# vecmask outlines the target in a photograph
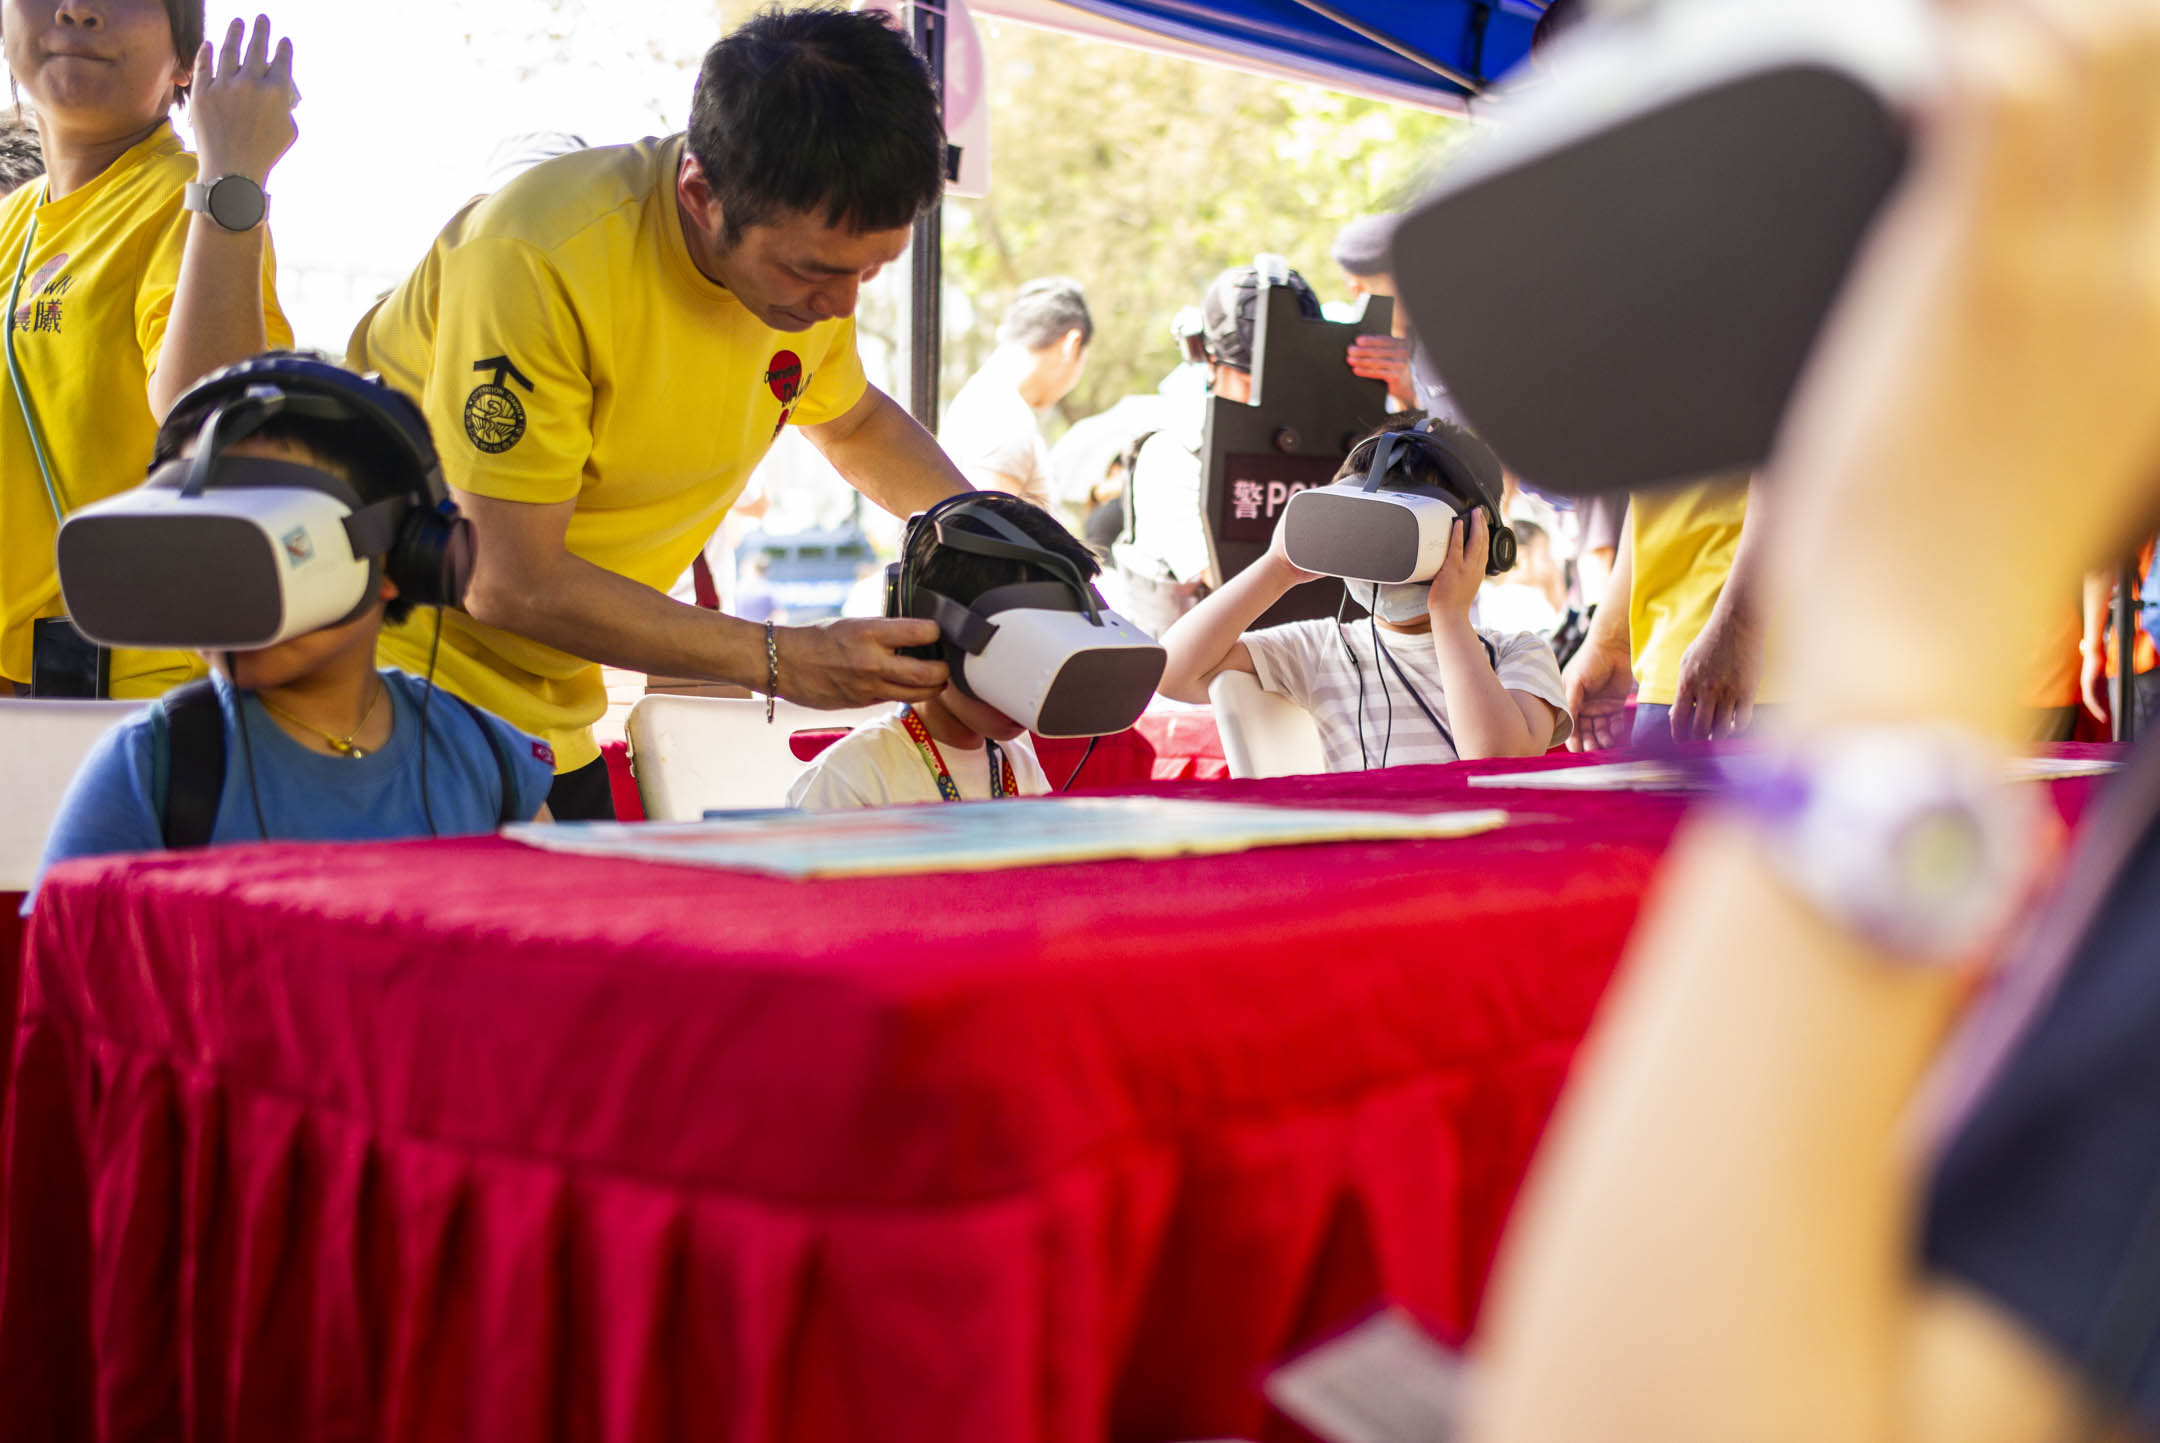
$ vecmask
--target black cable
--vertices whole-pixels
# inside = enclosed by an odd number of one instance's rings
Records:
[[[261,840],[271,840],[261,808],[253,759],[250,733],[244,705],[247,694],[238,689],[237,677],[236,652],[226,651],[225,656],[228,675],[233,684],[235,695],[235,713],[238,724],[253,813]]]
[[[1083,752],[1082,756],[1076,764],[1064,785],[1060,788],[1060,792],[1069,792],[1102,738],[1098,735],[1089,738]]]
[[[1377,585],[1374,594],[1375,609],[1368,613],[1369,630],[1376,657],[1376,670],[1386,703],[1386,728],[1380,765],[1382,770],[1387,767],[1392,738],[1393,709],[1391,693],[1388,686],[1385,668],[1381,665],[1382,647],[1378,633],[1377,606],[1380,600]]]
[[[423,809],[431,838],[439,838],[440,834],[433,816],[430,790],[428,784],[428,751],[430,711],[443,626],[442,608],[438,605],[420,711],[419,735],[420,755],[420,789],[422,793]]]
[[[1335,620],[1338,638],[1357,678],[1358,684],[1358,696],[1355,716],[1360,755],[1360,770],[1371,770],[1370,760],[1363,730],[1363,710],[1365,702],[1365,681],[1362,668],[1348,640],[1344,614],[1349,598],[1347,585],[1342,591]]]

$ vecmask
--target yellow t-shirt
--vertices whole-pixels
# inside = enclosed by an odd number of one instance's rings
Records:
[[[772,330],[691,262],[674,198],[681,136],[578,152],[543,163],[453,217],[418,270],[359,323],[347,359],[423,400],[451,487],[489,498],[540,504],[577,501],[566,539],[571,554],[664,592],[708,541],[783,425],[829,422],[857,404],[866,388],[851,318],[826,322],[798,334]],[[598,758],[590,728],[607,704],[598,665],[446,609],[437,674],[443,686],[552,744],[562,772]],[[382,663],[425,672],[436,618],[419,613],[381,638]]]
[[[163,348],[190,218],[182,208],[182,186],[196,178],[196,163],[168,125],[126,152],[87,185],[56,201],[44,202],[44,182],[25,184],[0,203],[0,286],[12,287],[34,217],[35,228],[12,335],[17,358],[65,510],[71,511],[141,483],[147,472],[158,424],[149,407],[147,385]],[[0,676],[26,684],[31,678],[33,620],[63,614],[54,557],[55,520],[18,399],[0,376],[0,580]],[[205,673],[201,658],[187,652],[119,650],[111,658],[112,695],[145,699]],[[266,254],[262,285],[271,346],[290,347],[292,334],[276,302],[274,259]]]
[[[1748,480],[1742,476],[1631,496],[1633,573],[1629,622],[1638,699],[1643,704],[1670,705],[1676,698],[1683,656],[1709,620],[1734,561],[1746,512]]]

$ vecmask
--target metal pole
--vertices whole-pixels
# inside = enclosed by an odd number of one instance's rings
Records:
[[[2113,613],[2117,657],[2116,674],[2110,686],[2115,741],[2127,743],[2134,739],[2136,728],[2135,710],[2136,596],[2141,584],[2137,558],[2133,557],[2123,568],[2116,585]]]
[[[909,368],[910,412],[921,425],[933,432],[937,429],[940,397],[942,253],[941,206],[933,205],[915,223],[911,246],[910,364]],[[909,11],[912,36],[942,101],[945,77],[946,17],[941,9],[923,0],[911,0]]]
[[[1442,63],[1413,46],[1373,26],[1347,14],[1335,5],[1319,0],[1295,0],[1298,5],[1387,50],[1459,88],[1473,98],[1485,90],[1483,82]]]

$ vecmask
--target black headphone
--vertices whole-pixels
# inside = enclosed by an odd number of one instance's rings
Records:
[[[915,617],[937,621],[942,638],[938,643],[903,649],[903,654],[948,663],[954,681],[965,695],[976,696],[965,679],[965,659],[982,651],[997,628],[988,616],[1015,606],[1079,612],[1100,625],[1104,601],[1071,559],[1044,547],[995,510],[982,492],[961,492],[944,498],[908,520],[901,544],[901,559],[886,566],[884,615],[890,618]],[[921,585],[913,564],[921,534],[928,529],[940,546],[983,557],[1014,561],[1050,576],[1048,581],[1025,581],[989,589],[967,605]]]
[[[348,621],[373,605],[378,579],[387,574],[405,602],[431,607],[459,606],[473,571],[473,529],[451,500],[426,420],[416,404],[373,374],[362,376],[324,360],[294,353],[272,353],[220,369],[198,381],[173,405],[172,416],[209,408],[195,435],[197,449],[185,460],[174,459],[190,431],[167,422],[158,435],[151,473],[192,496],[208,485],[283,485],[308,487],[333,496],[354,511],[345,524],[356,554],[368,558],[369,585]],[[407,465],[403,475],[358,477],[359,487],[378,496],[370,503],[338,477],[310,466],[223,455],[227,449],[281,413],[365,425]]]
[[[1382,431],[1372,438],[1373,450],[1362,487],[1367,493],[1385,489],[1436,497],[1449,503],[1465,520],[1473,511],[1484,511],[1489,527],[1488,575],[1499,575],[1514,567],[1518,554],[1518,541],[1498,510],[1500,464],[1492,452],[1467,432],[1452,427],[1442,431],[1431,421],[1416,429]],[[1411,476],[1404,451],[1407,446],[1422,449],[1444,481],[1438,486]]]

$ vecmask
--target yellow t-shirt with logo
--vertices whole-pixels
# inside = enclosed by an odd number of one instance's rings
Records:
[[[162,352],[191,215],[182,209],[182,186],[196,178],[197,163],[167,124],[114,161],[102,174],[67,196],[46,203],[42,180],[22,186],[0,203],[0,285],[11,288],[35,220],[13,333],[15,353],[65,510],[71,511],[141,483],[147,472],[158,425],[150,410],[147,387]],[[31,681],[33,620],[64,614],[54,558],[55,520],[18,397],[0,375],[0,576],[0,676],[19,684]],[[114,697],[147,699],[204,673],[202,660],[190,652],[117,650],[110,665]],[[293,338],[275,297],[275,261],[267,253],[262,284],[270,345],[289,348]]]
[[[1744,476],[1631,495],[1633,574],[1629,623],[1639,703],[1670,706],[1677,696],[1683,656],[1709,620],[1731,570],[1746,514],[1748,479]]]
[[[694,266],[684,240],[674,192],[682,139],[678,136],[579,152],[543,163],[455,216],[418,269],[359,324],[347,360],[422,399],[451,487],[489,498],[538,504],[577,501],[565,543],[573,555],[661,591],[673,585],[710,538],[783,425],[829,422],[857,404],[866,388],[851,318],[792,333],[771,329]],[[450,690],[552,744],[562,772],[598,758],[590,727],[607,705],[598,665],[447,609],[442,614],[437,678]],[[418,612],[380,641],[381,660],[421,674],[428,667],[436,615]]]

